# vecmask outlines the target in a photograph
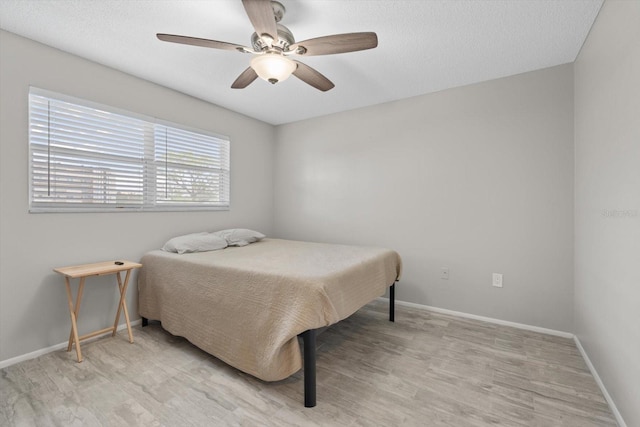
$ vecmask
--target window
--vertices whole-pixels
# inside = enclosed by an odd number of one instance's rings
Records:
[[[230,140],[226,137],[198,130],[189,129],[170,123],[38,89],[31,88],[29,95],[30,197],[30,212],[126,211],[228,209],[230,188]]]

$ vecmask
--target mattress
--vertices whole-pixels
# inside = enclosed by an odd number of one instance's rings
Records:
[[[307,330],[329,326],[349,316],[366,304],[385,293],[386,289],[398,279],[401,273],[401,258],[395,251],[381,248],[327,244],[275,239],[265,239],[244,247],[229,247],[223,250],[179,255],[158,250],[145,254],[141,261],[143,265],[138,278],[139,300],[139,314],[147,319],[160,320],[164,329],[175,335],[187,338],[190,342],[232,366],[265,381],[274,381],[286,378],[301,368],[301,356],[297,335]]]

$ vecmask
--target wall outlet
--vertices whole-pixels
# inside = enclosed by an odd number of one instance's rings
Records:
[[[497,273],[493,273],[492,285],[495,287],[499,287],[502,288],[503,286],[503,274]]]
[[[440,278],[444,280],[448,280],[449,278],[449,269],[447,268],[442,268]]]

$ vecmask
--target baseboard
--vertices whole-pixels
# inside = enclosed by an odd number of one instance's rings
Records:
[[[613,400],[609,394],[604,384],[598,374],[594,366],[591,362],[589,357],[582,345],[578,337],[574,336],[575,343],[587,365],[590,371],[601,391],[611,410],[615,417],[619,427],[627,427],[625,422],[617,408]]]
[[[23,361],[32,359],[48,353],[62,349],[68,347],[68,343],[66,340],[65,342],[41,349],[22,355],[11,358],[6,360],[0,361],[0,369],[10,366]],[[82,343],[89,342],[98,338],[103,337],[109,334],[110,332],[105,333],[97,336],[90,339],[86,341],[81,341]],[[141,324],[141,319],[140,319],[130,322],[130,326],[136,326]],[[126,329],[126,324],[120,324],[117,329],[119,331]]]
[[[456,311],[430,306],[402,301],[396,300],[396,304],[398,305],[430,311],[443,314],[466,318],[502,325],[535,332],[572,339],[574,338],[574,334],[567,332],[550,329],[524,324],[492,318]],[[388,298],[382,297],[380,299],[388,300]]]

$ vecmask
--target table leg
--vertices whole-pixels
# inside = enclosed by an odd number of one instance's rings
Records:
[[[76,325],[78,319],[80,304],[82,299],[85,280],[84,276],[83,278],[80,278],[79,286],[74,310],[74,314],[76,321]],[[73,342],[73,327],[70,332],[70,335],[68,343],[67,351],[71,351]],[[69,278],[65,277],[66,281],[69,282]],[[76,328],[76,334],[77,332],[77,326]],[[69,284],[66,286],[70,286]]]
[[[122,285],[120,272],[117,272],[116,275],[118,287],[120,295],[119,302],[115,319],[113,329],[112,336],[116,336],[117,328],[119,321],[122,305]]]
[[[114,324],[112,336],[116,335],[121,310],[123,311],[128,332],[129,338],[129,342],[133,344],[133,336],[130,324],[129,316],[127,307],[126,302],[126,292],[130,276],[131,270],[127,270],[125,278],[124,283],[122,282],[120,272],[117,273],[117,279],[118,285],[120,292],[120,303],[119,303]]]
[[[70,339],[67,351],[71,350],[72,343],[75,342],[78,362],[83,362],[77,328],[77,315],[79,310],[84,284],[84,278],[81,277],[78,292],[76,300],[75,307],[74,306],[71,289],[69,278],[65,276],[65,282],[68,300],[69,309],[72,326]]]

